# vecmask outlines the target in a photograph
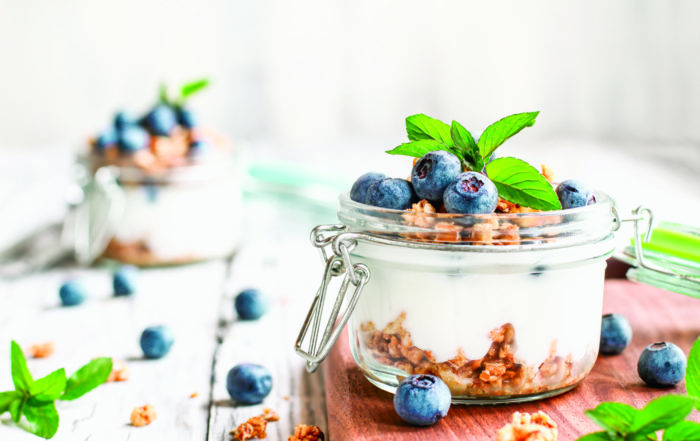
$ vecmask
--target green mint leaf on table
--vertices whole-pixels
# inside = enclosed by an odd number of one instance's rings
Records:
[[[19,345],[13,340],[11,343],[11,369],[12,377],[16,390],[28,394],[31,386],[34,381],[28,369],[26,359]]]
[[[419,140],[402,144],[386,152],[393,155],[404,155],[419,158],[431,151],[442,150],[455,154],[460,160],[464,160],[455,150],[438,141],[432,140]]]
[[[14,391],[9,391],[0,393],[0,415],[9,410],[11,404],[15,401],[19,400],[24,396],[20,392]]]
[[[677,423],[665,430],[663,437],[663,441],[700,441],[700,424],[692,421],[682,421]]]
[[[600,404],[595,408],[584,412],[588,417],[611,434],[620,435],[625,435],[628,431],[639,411],[630,405],[614,402],[605,402]]]
[[[168,94],[168,89],[166,84],[165,83],[161,83],[159,87],[159,97],[158,99],[160,103],[170,103],[170,100]]]
[[[534,112],[521,113],[508,116],[492,124],[484,130],[478,141],[479,150],[484,161],[487,161],[496,148],[505,142],[505,141],[525,128],[534,125],[535,120],[540,111]]]
[[[30,392],[31,398],[28,405],[43,405],[47,402],[52,402],[59,398],[63,393],[66,387],[67,381],[65,371],[65,369],[61,368],[40,379],[36,380],[30,388]]]
[[[182,86],[180,92],[181,97],[183,100],[200,91],[206,88],[210,83],[209,79],[204,78],[198,80],[187,83]]]
[[[484,164],[477,144],[474,140],[470,132],[457,122],[453,120],[451,127],[451,137],[455,147],[462,153],[462,161],[467,163],[470,169],[479,172],[483,169]]]
[[[449,125],[437,119],[428,116],[424,114],[417,114],[406,117],[406,129],[409,140],[413,141],[428,140],[433,140],[438,141],[447,146],[452,146],[451,129]]]
[[[657,398],[651,401],[642,409],[638,413],[629,429],[629,433],[638,434],[650,434],[671,426],[683,420],[693,409],[694,400],[686,396],[676,395],[666,395]]]
[[[577,441],[610,441],[621,440],[622,438],[612,436],[607,432],[601,431],[603,432],[596,432],[585,435],[577,439]]]
[[[76,399],[82,396],[105,382],[112,370],[112,358],[99,358],[93,360],[81,368],[68,378],[64,394],[59,399],[68,401]]]
[[[28,397],[22,396],[9,404],[9,411],[12,418],[14,422],[19,422]]]
[[[486,166],[486,173],[489,178],[496,186],[500,197],[510,202],[535,209],[547,211],[561,209],[561,205],[552,186],[537,170],[526,162],[515,158],[507,157],[495,159]]]
[[[686,378],[685,376],[687,392],[689,396],[696,398],[695,405],[698,410],[700,410],[700,338],[698,338],[693,345],[689,353],[686,374]]]
[[[54,403],[50,402],[37,407],[29,406],[25,407],[23,413],[29,424],[27,428],[28,431],[40,437],[47,439],[52,438],[57,432],[59,425],[59,416]]]

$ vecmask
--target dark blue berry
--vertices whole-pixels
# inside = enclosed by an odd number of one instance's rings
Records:
[[[687,364],[687,360],[682,350],[677,346],[672,343],[664,342],[652,344],[646,347],[642,353],[638,361],[637,368],[639,376],[646,384],[656,387],[666,387],[675,385],[682,381],[685,376]]]
[[[118,130],[122,130],[129,126],[138,125],[138,118],[134,115],[128,112],[124,111],[120,111],[115,115],[114,120],[114,127]]]
[[[262,293],[256,289],[247,289],[242,291],[235,297],[234,304],[237,315],[244,320],[256,320],[263,316],[267,310],[267,301]]]
[[[182,107],[177,110],[177,120],[179,124],[185,128],[189,129],[194,128],[198,124],[198,120],[196,114],[190,109]]]
[[[234,367],[228,372],[227,379],[227,390],[232,399],[238,403],[243,404],[256,404],[261,403],[270,392],[273,384],[272,377],[269,371],[263,366],[252,364],[241,364]]]
[[[567,180],[560,183],[556,188],[556,192],[563,209],[575,208],[593,204],[597,201],[591,189],[579,181],[573,180]]]
[[[403,380],[399,385],[394,396],[394,407],[399,416],[407,422],[414,425],[425,426],[434,424],[447,415],[451,402],[451,394],[449,388],[440,378],[430,375],[412,375]]]
[[[137,288],[138,270],[135,266],[126,265],[119,268],[113,275],[113,290],[115,296],[129,296],[135,293]]]
[[[444,193],[447,186],[455,181],[462,171],[461,161],[451,153],[444,151],[432,151],[427,153],[416,162],[412,170],[411,177],[411,182],[417,195],[421,199],[425,199],[435,202],[441,202]]]
[[[350,196],[351,200],[361,203],[366,203],[366,196],[369,186],[375,182],[379,181],[386,178],[386,174],[375,172],[368,172],[359,177],[354,183],[352,187],[350,192]]]
[[[116,146],[118,142],[118,134],[114,129],[109,129],[102,132],[100,132],[95,140],[94,144],[97,150],[101,152],[109,149]]]
[[[119,132],[119,146],[121,150],[127,153],[132,153],[145,148],[148,146],[150,139],[148,132],[138,126],[129,126]]]
[[[447,212],[451,213],[472,214],[481,214],[494,212],[498,201],[498,193],[496,188],[490,179],[481,173],[473,172],[466,172],[459,175],[456,182],[449,184],[444,193],[443,199]]]
[[[407,180],[392,178],[385,178],[371,184],[367,190],[366,203],[377,207],[401,210],[409,208],[418,200],[411,184]]]
[[[190,143],[188,150],[188,155],[192,157],[197,157],[205,155],[211,152],[211,145],[205,141],[201,140],[197,140]]]
[[[87,297],[87,291],[83,284],[76,280],[69,280],[62,284],[59,290],[59,295],[63,306],[74,306],[82,304]]]
[[[174,342],[174,335],[171,329],[166,326],[153,326],[145,329],[141,334],[140,343],[141,348],[145,357],[151,359],[156,359],[164,357],[170,350]]]
[[[156,136],[168,136],[177,124],[177,119],[176,114],[173,108],[166,104],[157,104],[146,116],[146,126],[151,133]]]
[[[632,336],[632,330],[628,321],[624,316],[617,314],[605,314],[602,318],[600,342],[600,353],[607,355],[613,355],[621,353],[630,343]]]

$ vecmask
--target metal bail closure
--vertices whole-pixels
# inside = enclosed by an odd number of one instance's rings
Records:
[[[356,244],[356,234],[344,233],[345,227],[341,225],[326,225],[315,228],[312,234],[312,244],[321,249],[325,262],[325,268],[321,284],[314,298],[296,341],[294,350],[307,361],[306,366],[307,372],[314,373],[329,353],[349,319],[356,305],[362,290],[370,277],[370,272],[367,266],[363,264],[352,264],[349,253]],[[335,298],[333,305],[323,325],[323,333],[321,334],[322,321],[328,288],[333,278],[343,276],[338,293]],[[327,258],[325,247],[332,244],[333,254]],[[311,331],[307,350],[303,347],[310,329]],[[348,293],[351,284],[353,288],[351,294]]]

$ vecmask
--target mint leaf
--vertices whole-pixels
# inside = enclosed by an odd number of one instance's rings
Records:
[[[112,370],[112,358],[99,358],[93,360],[82,367],[68,378],[64,394],[59,399],[68,401],[76,399],[82,396],[105,382]]]
[[[599,404],[596,408],[585,411],[586,415],[597,424],[611,433],[619,435],[625,435],[628,431],[632,423],[639,411],[633,407],[626,404],[614,402],[607,402]]]
[[[684,419],[693,409],[694,400],[686,396],[676,395],[666,395],[655,399],[649,402],[644,408],[639,411],[632,424],[629,433],[640,434],[649,434],[668,427]]]
[[[585,435],[577,439],[577,441],[612,441],[617,440],[622,438],[612,437],[608,432],[596,432],[589,434]]]
[[[8,409],[12,418],[14,422],[19,422],[24,408],[27,400],[26,396],[22,396],[22,397],[11,402]]]
[[[12,377],[16,390],[28,394],[33,381],[31,374],[28,369],[26,359],[19,345],[13,340],[11,343],[11,369]]]
[[[42,405],[46,402],[52,402],[59,398],[66,388],[67,379],[66,378],[65,369],[61,368],[40,379],[36,380],[30,388],[31,399],[29,403],[31,405]]]
[[[462,153],[464,160],[471,170],[480,172],[483,168],[484,164],[478,147],[471,134],[460,124],[456,121],[453,120],[451,128],[451,138],[454,144]]]
[[[413,141],[428,140],[436,140],[448,146],[452,146],[451,129],[449,125],[437,119],[428,116],[424,114],[417,114],[406,117],[406,129],[409,140]]]
[[[438,141],[432,140],[420,140],[407,143],[404,143],[391,150],[386,151],[386,153],[397,155],[404,155],[419,158],[431,151],[442,150],[455,154],[462,162],[465,158],[459,154],[456,150]]]
[[[479,150],[484,161],[487,161],[493,152],[498,147],[511,137],[527,127],[534,125],[535,120],[539,113],[539,111],[535,112],[521,113],[508,116],[492,124],[484,130],[478,141]]]
[[[9,391],[0,393],[0,415],[9,410],[10,406],[13,402],[22,398],[22,393],[15,391]]]
[[[52,438],[57,432],[59,425],[59,416],[54,403],[47,403],[39,407],[33,407],[29,406],[25,408],[23,413],[29,424],[27,428],[28,431],[40,437],[47,439]]]
[[[682,421],[677,423],[665,430],[663,437],[663,441],[700,441],[700,424],[690,421]]]
[[[210,83],[209,79],[204,78],[184,84],[181,88],[180,93],[182,100],[186,99],[190,96],[206,88]]]
[[[170,103],[170,100],[168,94],[168,89],[166,84],[165,83],[161,83],[159,87],[159,102],[162,103]]]
[[[695,405],[698,410],[700,410],[700,338],[698,338],[693,345],[689,353],[686,374],[685,381],[686,379],[686,386],[688,395],[697,398]]]
[[[552,186],[537,170],[526,162],[512,157],[494,159],[486,167],[486,173],[489,178],[496,185],[500,197],[510,202],[535,209],[548,211],[561,209],[561,205]]]

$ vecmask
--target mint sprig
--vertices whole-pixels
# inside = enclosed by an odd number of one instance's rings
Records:
[[[179,93],[177,97],[171,98],[167,84],[161,83],[159,89],[158,102],[176,107],[182,107],[191,96],[203,90],[209,86],[210,82],[209,78],[202,78],[183,84],[179,89]]]
[[[26,359],[20,347],[16,342],[11,341],[11,372],[15,390],[0,393],[0,414],[8,412],[16,423],[20,422],[23,415],[27,423],[19,426],[25,430],[40,437],[48,439],[53,437],[59,428],[59,417],[55,404],[55,400],[73,400],[82,396],[105,382],[112,370],[112,360],[108,358],[100,358],[93,360],[76,371],[70,378],[66,378],[65,370],[61,368],[35,381],[28,369]]]
[[[656,432],[663,431],[663,441],[700,441],[700,424],[684,419],[692,412],[694,407],[700,408],[700,398],[697,387],[700,383],[700,337],[692,347],[688,360],[688,364],[686,372],[686,384],[689,395],[677,395],[669,394],[653,399],[643,409],[637,409],[624,403],[609,402],[601,403],[596,408],[585,411],[586,415],[605,430],[581,436],[577,441],[626,441],[657,440]]]
[[[497,121],[486,128],[477,142],[467,129],[455,120],[449,125],[435,118],[422,114],[412,115],[406,118],[406,130],[409,141],[387,151],[388,154],[409,156],[419,158],[431,151],[442,150],[452,153],[460,160],[464,169],[481,172],[487,164],[485,172],[498,188],[500,197],[510,202],[523,206],[541,210],[559,210],[561,206],[552,187],[536,169],[523,161],[510,158],[506,161],[499,159],[489,162],[495,150],[507,140],[525,128],[533,125],[539,112],[527,112],[508,116]]]

